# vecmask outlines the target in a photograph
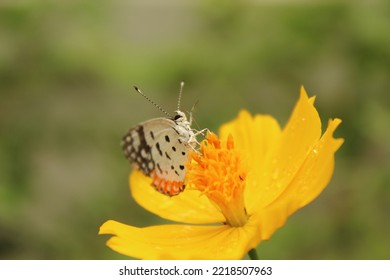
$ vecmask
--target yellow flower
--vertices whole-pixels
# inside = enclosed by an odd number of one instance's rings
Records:
[[[343,139],[334,139],[333,133],[342,120],[331,119],[325,132],[321,137],[321,121],[314,105],[314,97],[308,98],[302,86],[300,97],[285,128],[282,131],[274,117],[266,115],[251,116],[247,111],[241,111],[236,119],[223,125],[220,130],[219,138],[213,134],[209,134],[201,144],[200,153],[192,153],[187,172],[186,180],[187,188],[182,194],[172,197],[163,196],[150,187],[151,179],[134,170],[130,175],[129,180],[132,195],[141,206],[163,218],[184,224],[160,225],[140,228],[109,220],[101,226],[99,234],[113,234],[107,243],[110,248],[125,255],[141,259],[240,259],[263,240],[269,239],[274,232],[286,222],[287,217],[316,198],[330,181],[334,168],[334,154],[343,143]]]

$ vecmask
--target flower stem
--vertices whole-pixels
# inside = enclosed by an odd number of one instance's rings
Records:
[[[257,252],[255,248],[251,249],[248,253],[249,256],[251,260],[259,260]]]

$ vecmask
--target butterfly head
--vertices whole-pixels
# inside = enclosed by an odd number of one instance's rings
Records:
[[[190,114],[190,120],[188,120],[184,112],[178,110],[174,112],[176,113],[172,119],[177,125],[187,127],[190,131],[191,121],[192,123],[191,116]]]
[[[174,121],[177,122],[182,122],[187,121],[187,117],[186,117],[185,113],[179,110],[175,111],[175,116],[173,118]]]

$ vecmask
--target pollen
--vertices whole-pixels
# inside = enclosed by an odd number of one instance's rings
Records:
[[[248,218],[245,207],[244,197],[244,193],[247,171],[243,164],[239,154],[235,149],[233,136],[229,135],[225,141],[221,141],[215,134],[207,133],[206,139],[201,143],[199,152],[191,152],[190,159],[187,165],[188,169],[186,177],[186,182],[190,189],[196,189],[206,196],[221,212],[224,216],[228,225],[235,227],[243,226],[247,222]]]

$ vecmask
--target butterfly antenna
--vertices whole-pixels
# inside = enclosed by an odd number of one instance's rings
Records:
[[[179,96],[178,98],[177,111],[180,111],[180,106],[182,94],[184,85],[184,81],[181,81],[180,86]]]
[[[159,105],[143,93],[137,86],[133,86],[136,91],[148,101],[162,112],[167,115],[167,116],[171,118],[172,116],[165,110]]]

